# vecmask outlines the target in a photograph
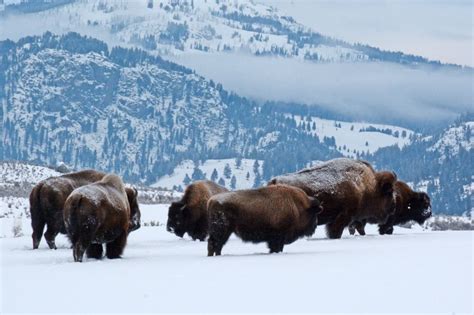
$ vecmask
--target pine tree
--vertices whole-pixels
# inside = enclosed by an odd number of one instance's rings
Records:
[[[235,161],[236,168],[240,168],[242,165],[242,159],[241,157],[237,157]]]
[[[247,172],[246,176],[247,182],[250,178],[250,174],[251,173]]]
[[[260,166],[258,160],[255,160],[255,161],[253,165],[253,172],[255,173],[259,173],[259,168]]]
[[[235,188],[236,190],[236,178],[234,174],[231,179],[230,186],[230,188],[234,190]]]
[[[230,179],[232,174],[232,171],[229,164],[226,164],[224,170],[224,174],[225,178]]]
[[[224,187],[225,187],[226,184],[224,179],[221,177],[218,182],[218,184]]]
[[[183,182],[185,185],[189,185],[191,183],[191,179],[187,173],[186,174],[184,180],[183,178]]]
[[[214,168],[213,172],[212,172],[210,180],[214,182],[216,182],[216,181],[218,177],[218,173],[216,169]]]
[[[197,180],[201,180],[205,179],[205,175],[200,168],[196,166],[193,171],[192,178],[195,182]]]

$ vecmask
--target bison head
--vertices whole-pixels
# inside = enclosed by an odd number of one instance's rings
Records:
[[[394,190],[394,186],[397,180],[397,175],[393,172],[378,172],[376,175],[378,195],[382,198],[382,207],[384,215],[389,215],[394,213],[396,209],[396,198]]]
[[[410,199],[406,210],[409,217],[421,225],[429,218],[430,218],[432,214],[431,209],[431,204],[429,196],[423,192],[415,193]]]
[[[127,197],[130,207],[130,215],[129,228],[129,232],[134,231],[140,228],[141,213],[138,204],[138,198],[137,200],[138,193],[136,189],[134,188],[130,188],[126,188]]]
[[[167,227],[167,231],[171,232],[180,237],[183,237],[186,232],[186,226],[185,222],[186,218],[186,206],[183,202],[177,201],[179,202],[173,202],[169,208],[168,215]]]

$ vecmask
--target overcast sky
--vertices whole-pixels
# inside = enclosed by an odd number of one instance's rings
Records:
[[[299,22],[323,34],[353,42],[365,43],[388,50],[401,51],[451,63],[473,66],[473,0],[260,0],[260,2],[273,5],[286,15],[290,15]]]

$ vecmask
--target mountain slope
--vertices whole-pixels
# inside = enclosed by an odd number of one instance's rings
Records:
[[[299,23],[289,16],[285,16],[271,6],[246,0],[101,0],[74,1],[66,0],[43,1],[26,1],[17,5],[16,12],[37,12],[31,19],[55,21],[47,29],[59,32],[79,29],[90,33],[111,35],[122,44],[137,45],[145,49],[171,55],[197,52],[212,53],[223,51],[246,51],[258,56],[267,55],[289,57],[317,62],[364,61],[382,61],[406,64],[425,64],[440,65],[439,62],[430,61],[425,58],[396,52],[383,51],[377,48],[359,44],[351,44],[318,33]]]
[[[275,172],[291,171],[305,165],[307,161],[338,156],[337,151],[299,130],[281,113],[267,112],[256,104],[225,91],[222,86],[197,75],[190,70],[135,49],[114,48],[109,52],[106,43],[72,33],[60,37],[47,33],[43,36],[25,38],[16,43],[10,41],[0,42],[1,73],[0,88],[2,107],[3,144],[0,148],[0,159],[30,160],[53,165],[61,160],[74,168],[91,167],[112,171],[124,175],[128,180],[151,182],[159,176],[170,172],[183,159],[200,160],[241,156],[256,158],[271,155],[270,160],[281,161],[272,165]],[[283,155],[287,162],[281,162]]]

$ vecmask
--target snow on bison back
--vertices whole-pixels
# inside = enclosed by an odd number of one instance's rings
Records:
[[[294,173],[278,176],[269,181],[269,185],[286,184],[301,188],[310,196],[317,198],[321,203],[323,210],[318,217],[318,225],[326,224],[328,238],[340,238],[345,227],[354,221],[366,220],[383,224],[387,221],[389,215],[395,210],[394,187],[397,177],[393,172],[376,172],[368,162],[343,158],[337,158]]]

